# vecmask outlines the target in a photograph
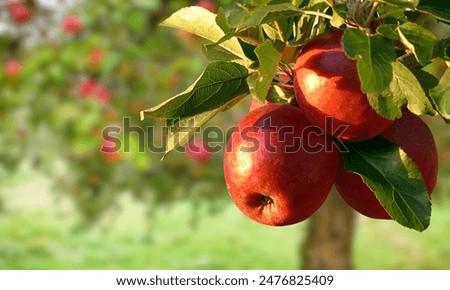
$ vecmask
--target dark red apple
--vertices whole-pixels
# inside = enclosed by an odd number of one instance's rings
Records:
[[[75,34],[79,33],[82,29],[82,25],[81,21],[78,16],[72,15],[68,15],[63,19],[62,23],[62,27],[65,32],[71,34]]]
[[[428,127],[421,118],[405,110],[402,117],[394,122],[394,124],[381,134],[382,136],[389,141],[396,144],[403,149],[406,153],[416,164],[424,179],[427,190],[430,196],[436,184],[438,169],[438,158],[436,146],[432,133]],[[372,218],[385,219],[392,219],[380,203],[373,192],[367,187],[360,176],[354,173],[346,171],[342,166],[336,179],[336,188],[347,203],[357,211],[364,215]]]
[[[341,45],[342,30],[332,30],[322,34],[305,45],[296,61],[295,68],[294,85],[297,102],[309,121],[333,135],[333,130],[343,125],[348,128],[337,137],[344,141],[360,141],[369,139],[379,134],[392,124],[392,121],[383,118],[374,111],[368,102],[366,95],[362,92],[355,61],[348,58],[345,54]],[[326,125],[326,117],[332,117],[333,127]]]
[[[7,8],[11,17],[13,21],[19,24],[23,24],[29,21],[32,17],[32,12],[30,8],[24,3],[21,1],[9,1],[7,5]]]
[[[10,79],[16,79],[20,74],[22,70],[22,64],[19,60],[9,59],[11,60],[7,60],[4,65],[4,72],[7,78]]]
[[[334,182],[339,164],[339,156],[337,152],[325,148],[332,148],[331,141],[319,128],[313,127],[298,108],[289,105],[267,104],[248,113],[241,121],[235,129],[228,140],[224,157],[224,176],[230,196],[238,208],[246,215],[255,221],[263,224],[277,226],[288,225],[300,222],[311,216],[324,202]]]
[[[198,139],[194,139],[190,142],[189,142],[186,148],[186,153],[188,157],[200,163],[204,163],[211,159],[211,153],[209,149],[207,144],[203,141]]]

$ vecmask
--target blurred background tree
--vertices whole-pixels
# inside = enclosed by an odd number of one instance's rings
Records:
[[[228,197],[222,174],[222,154],[218,153],[204,156],[179,153],[169,155],[163,163],[161,153],[150,152],[147,144],[161,145],[162,124],[150,119],[140,121],[139,111],[150,107],[182,91],[200,74],[206,63],[200,48],[202,40],[183,32],[157,27],[158,23],[177,9],[189,5],[199,5],[211,10],[232,7],[234,1],[181,1],[143,0],[60,1],[28,0],[26,1],[0,1],[0,47],[1,51],[0,100],[0,269],[94,268],[298,268],[296,249],[298,242],[306,233],[304,225],[275,229],[252,224],[235,210]],[[432,124],[441,153],[441,172],[438,187],[434,195],[436,215],[432,217],[437,226],[422,234],[426,238],[410,247],[427,249],[412,262],[407,259],[383,264],[382,257],[366,265],[364,255],[379,227],[390,227],[384,222],[368,221],[358,216],[374,232],[355,237],[356,243],[352,248],[356,268],[396,267],[397,268],[450,268],[450,250],[447,243],[450,233],[440,231],[449,228],[450,189],[450,132],[436,120]],[[222,114],[212,123],[225,131],[236,124],[249,108],[246,100],[241,105]],[[102,133],[107,127],[115,129],[122,148],[118,152],[101,152],[102,145],[108,151],[111,144],[105,143]],[[51,192],[52,200],[45,209],[56,214],[33,214],[33,206],[46,190]],[[395,224],[392,230],[398,242],[391,250],[404,246],[401,241],[406,237],[411,240],[419,234],[394,230]],[[69,254],[74,249],[85,251],[86,260],[79,261]],[[31,182],[24,195],[19,194],[18,185]],[[35,175],[50,182],[48,188],[33,179]],[[141,207],[144,219],[135,217],[136,203]],[[121,212],[128,215],[121,229],[119,216]],[[17,208],[13,205],[22,198],[30,199]],[[93,232],[101,233],[93,243],[90,239]],[[139,244],[130,240],[139,231]],[[433,70],[437,73],[444,64],[435,64]],[[287,245],[282,249],[272,244],[281,242]],[[122,251],[115,260],[110,257],[116,251]],[[153,128],[153,132],[146,132],[143,128]]]

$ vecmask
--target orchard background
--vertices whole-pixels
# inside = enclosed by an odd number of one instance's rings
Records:
[[[23,23],[12,20],[5,1],[0,1],[0,42],[2,70],[0,74],[0,269],[295,269],[304,266],[304,244],[310,230],[308,221],[288,227],[276,228],[255,224],[237,211],[230,200],[223,180],[221,151],[201,161],[182,153],[172,153],[161,163],[161,153],[139,151],[137,127],[154,126],[156,142],[162,123],[152,119],[140,120],[139,112],[159,103],[183,90],[196,79],[207,63],[200,49],[202,41],[197,37],[171,29],[157,27],[158,23],[180,8],[189,5],[205,5],[208,1],[109,0],[99,1],[24,1],[30,9],[30,19]],[[432,222],[428,230],[421,233],[402,228],[392,222],[371,220],[355,213],[351,248],[351,267],[358,269],[450,269],[450,131],[441,119],[424,117],[433,131],[438,147],[440,168],[437,187],[433,194]],[[101,151],[103,129],[110,126],[135,128],[128,138],[121,137],[122,144],[130,144],[129,152],[104,155]],[[235,125],[247,112],[250,100],[246,99],[209,123],[225,129]],[[233,7],[234,1],[216,1],[212,9]],[[436,33],[450,37],[448,26],[434,24]],[[434,64],[431,70],[442,71],[442,64]]]

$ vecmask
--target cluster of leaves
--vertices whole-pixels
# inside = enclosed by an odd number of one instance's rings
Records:
[[[160,25],[187,31],[208,40],[201,48],[209,63],[203,73],[188,89],[152,108],[142,111],[142,119],[147,116],[165,119],[169,129],[166,133],[166,154],[176,148],[185,144],[197,129],[219,113],[228,109],[245,96],[250,96],[262,103],[266,99],[293,102],[292,82],[282,79],[292,77],[293,62],[305,43],[322,32],[333,29],[345,29],[342,45],[347,56],[356,61],[362,91],[366,93],[370,104],[381,115],[392,120],[399,118],[405,106],[416,115],[440,115],[446,122],[450,122],[450,72],[445,62],[450,60],[450,40],[448,32],[450,19],[449,5],[443,1],[377,0],[373,1],[285,0],[245,0],[239,2],[230,10],[219,9],[216,14],[199,7],[187,7],[175,12]],[[347,169],[361,175],[394,219],[403,225],[421,231],[428,227],[431,214],[431,203],[418,169],[408,156],[400,154],[401,148],[395,145],[379,147],[373,139],[361,144],[349,144],[350,152],[344,156]],[[444,71],[432,74],[427,68],[434,65],[444,65]],[[181,132],[176,128],[189,126],[189,131]],[[395,180],[389,177],[392,172],[396,172]]]
[[[0,43],[3,52],[2,64],[10,57],[21,61],[22,67],[21,75],[12,81],[1,72],[0,86],[0,172],[12,172],[22,161],[32,159],[36,170],[42,170],[54,178],[57,192],[68,195],[88,221],[95,221],[108,209],[116,205],[121,194],[128,192],[148,203],[150,211],[154,205],[183,198],[197,201],[199,197],[213,199],[221,198],[225,190],[221,175],[221,165],[215,156],[207,164],[200,166],[182,154],[178,154],[167,163],[159,162],[160,156],[150,152],[147,146],[140,146],[144,141],[159,144],[161,124],[154,120],[139,121],[139,111],[151,103],[161,101],[160,97],[177,91],[191,81],[178,76],[198,74],[204,64],[201,56],[193,50],[193,43],[201,43],[193,36],[175,40],[173,31],[155,31],[155,25],[171,12],[195,1],[145,1],[103,0],[99,1],[86,1],[66,13],[80,17],[83,29],[78,34],[66,34],[60,26],[61,19],[54,20],[39,6],[35,7],[34,16],[30,23],[15,26],[17,31],[33,25],[35,21],[49,17],[45,29],[54,33],[44,33],[39,41],[30,43],[28,37],[19,33],[2,35]],[[112,125],[121,130],[116,136],[122,145],[115,160],[107,160],[100,151],[103,139],[102,130]],[[100,84],[108,93],[107,101],[100,101],[94,97],[81,95],[81,84],[90,80]],[[143,134],[129,133],[124,131],[126,125],[129,119],[129,127],[142,128]],[[92,51],[102,51],[100,60],[93,64]],[[153,127],[153,135],[146,135],[146,127]],[[124,144],[129,144],[129,149],[124,153]]]

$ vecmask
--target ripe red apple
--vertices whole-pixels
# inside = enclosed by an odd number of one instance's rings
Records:
[[[22,65],[20,61],[18,60],[10,59],[12,60],[7,60],[4,65],[4,72],[7,78],[10,79],[16,79],[20,74],[22,69]]]
[[[198,139],[194,139],[190,142],[189,142],[186,148],[186,154],[192,159],[200,163],[204,163],[211,159],[211,153],[209,149],[207,144],[203,141]]]
[[[332,117],[333,125],[335,129],[341,126],[349,126],[340,136],[334,136],[346,141],[359,141],[369,139],[379,134],[392,124],[392,122],[378,115],[368,103],[366,95],[362,92],[355,61],[348,58],[345,54],[341,44],[342,30],[332,30],[322,34],[305,45],[296,61],[295,67],[294,86],[296,99],[300,107],[310,122],[324,130],[328,129],[327,133],[334,134],[326,125],[326,117]]]
[[[108,140],[103,140],[101,146],[101,152],[104,158],[109,161],[114,161],[119,159],[119,153],[116,149],[116,143]]]
[[[248,113],[240,122],[231,135],[227,143],[224,159],[224,176],[230,196],[238,208],[246,215],[259,223],[276,226],[289,225],[305,220],[315,212],[324,202],[334,182],[339,164],[339,154],[335,151],[329,150],[331,141],[319,128],[313,127],[298,108],[289,105],[267,104]]]
[[[82,25],[81,21],[78,16],[72,15],[68,15],[63,19],[62,23],[62,27],[65,32],[71,34],[75,34],[79,33],[82,29]]]
[[[436,184],[438,169],[438,159],[436,145],[431,131],[421,118],[405,110],[402,117],[394,122],[394,124],[381,134],[382,136],[389,141],[396,144],[404,150],[407,154],[416,164],[424,179],[427,190],[430,196]],[[385,219],[392,219],[380,203],[373,192],[367,187],[359,175],[347,171],[341,166],[336,181],[336,187],[343,198],[349,205],[362,214],[372,218]]]
[[[7,8],[8,10],[10,15],[14,22],[21,24],[28,22],[32,17],[32,12],[30,8],[26,6],[26,4],[21,1],[11,1],[7,3]]]

